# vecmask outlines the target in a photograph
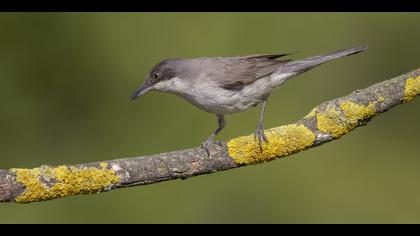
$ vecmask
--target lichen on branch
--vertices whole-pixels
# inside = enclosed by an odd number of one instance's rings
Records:
[[[236,138],[229,141],[227,145],[229,155],[239,164],[255,164],[272,160],[276,158],[286,156],[305,149],[313,144],[316,138],[314,133],[303,124],[295,125],[297,124],[292,124],[270,129],[265,131],[269,143],[263,143],[261,151],[258,141],[256,141],[253,135],[250,135]]]
[[[404,93],[404,101],[406,102],[410,101],[416,96],[420,94],[420,76],[416,76],[418,77],[411,77],[406,80],[405,88]]]
[[[28,202],[46,200],[78,194],[85,194],[102,192],[110,188],[111,185],[119,182],[119,178],[112,169],[107,169],[108,163],[104,162],[100,164],[100,168],[90,167],[86,167],[78,168],[74,166],[67,166],[63,165],[57,167],[43,166],[39,168],[29,169],[11,169],[11,172],[16,175],[16,182],[21,184],[25,187],[25,191],[14,199],[17,202]]]

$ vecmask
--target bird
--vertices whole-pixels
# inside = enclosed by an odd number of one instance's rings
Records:
[[[210,157],[213,144],[222,144],[214,139],[226,126],[225,115],[241,112],[262,103],[259,118],[254,134],[254,140],[258,142],[262,153],[262,144],[269,141],[264,133],[263,121],[267,102],[270,94],[290,79],[326,62],[361,52],[367,49],[367,46],[360,46],[327,53],[298,60],[286,59],[278,59],[297,53],[255,54],[242,56],[222,57],[171,58],[161,61],[150,70],[144,82],[132,95],[129,99],[134,100],[150,91],[159,91],[177,95],[202,110],[216,115],[218,127],[201,145]]]

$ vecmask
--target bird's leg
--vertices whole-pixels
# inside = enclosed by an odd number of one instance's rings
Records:
[[[258,139],[259,144],[261,153],[262,153],[262,143],[263,141],[267,143],[268,143],[267,137],[266,137],[264,133],[263,122],[265,108],[268,97],[268,96],[263,99],[262,107],[260,113],[260,119],[257,125],[256,130],[254,134],[254,140]]]
[[[219,142],[214,140],[218,133],[224,128],[226,123],[223,115],[217,115],[218,127],[210,136],[206,141],[202,143],[202,148],[204,148],[209,156],[210,156],[212,147],[215,145],[215,144],[220,146],[222,144]]]

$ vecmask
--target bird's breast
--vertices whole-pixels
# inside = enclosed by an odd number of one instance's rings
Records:
[[[193,88],[188,92],[181,95],[183,98],[192,103],[192,104],[205,111],[216,114],[228,114],[240,112],[258,104],[262,100],[257,96],[248,96],[240,91],[227,90],[216,86],[208,87],[202,85],[198,88]]]

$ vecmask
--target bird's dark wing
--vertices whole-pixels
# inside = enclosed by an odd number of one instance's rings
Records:
[[[286,56],[291,55],[296,53],[298,52],[291,52],[293,53],[288,53],[270,54],[254,54],[250,55],[240,56],[237,58],[250,59],[255,59],[253,58],[260,59],[275,59],[277,58]]]
[[[231,58],[227,60],[222,63],[223,71],[223,78],[219,78],[218,81],[220,87],[231,90],[236,90],[241,89],[245,85],[252,83],[257,80],[264,77],[269,75],[279,68],[282,65],[292,60],[276,60],[274,59],[283,56],[290,55],[288,54],[258,54],[256,55],[252,55],[236,57]]]

